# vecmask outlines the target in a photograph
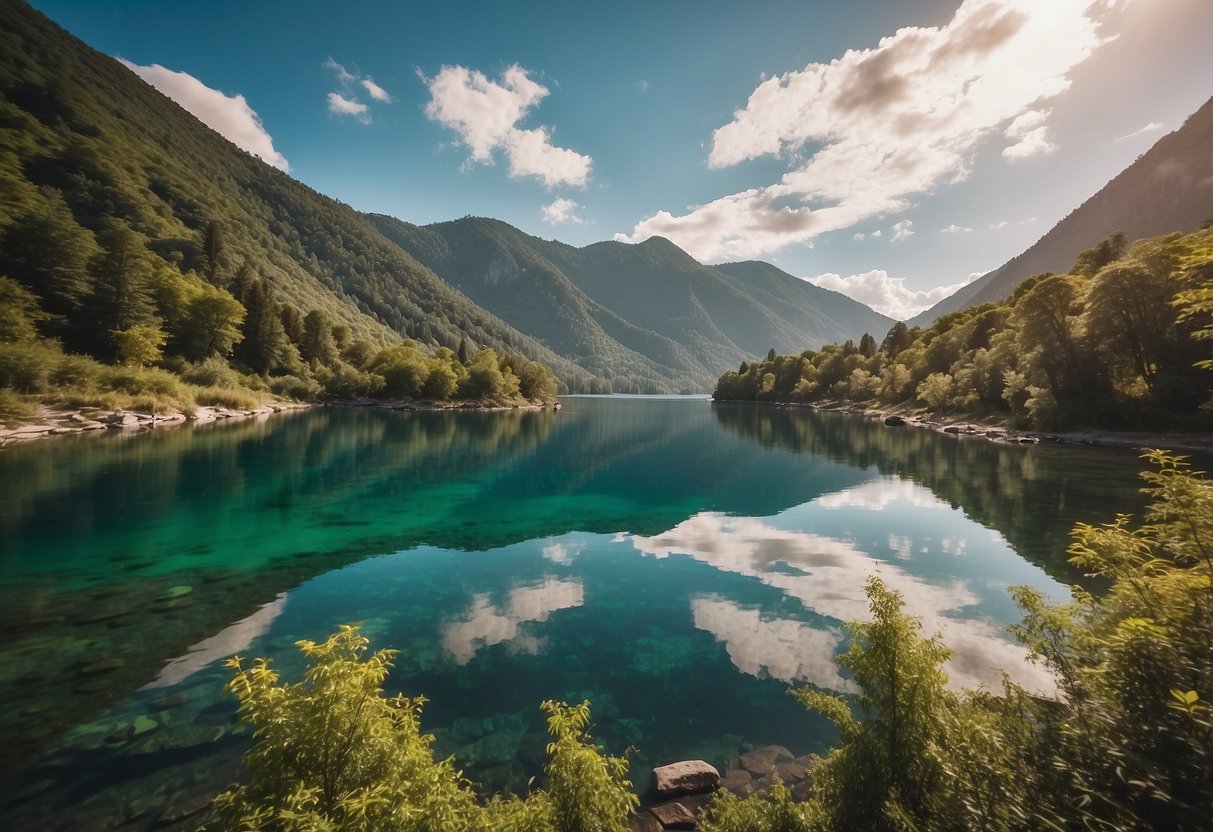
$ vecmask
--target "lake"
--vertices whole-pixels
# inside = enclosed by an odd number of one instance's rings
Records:
[[[375,646],[401,649],[389,688],[430,698],[423,721],[441,754],[455,754],[468,777],[492,789],[523,790],[544,760],[542,699],[591,700],[597,736],[616,754],[633,745],[633,780],[643,789],[651,766],[691,756],[718,762],[755,746],[779,742],[799,754],[824,751],[835,736],[826,720],[806,712],[785,693],[792,684],[850,690],[834,659],[848,645],[844,624],[865,614],[864,581],[874,572],[903,594],[908,608],[957,651],[947,670],[957,687],[996,683],[1004,671],[1031,688],[1047,692],[1051,682],[1004,633],[1018,617],[1005,589],[1028,583],[1061,600],[1081,577],[1064,560],[1069,528],[1141,509],[1134,452],[1046,445],[1006,445],[800,409],[714,404],[696,397],[571,397],[560,412],[409,412],[324,408],[226,424],[44,441],[0,451],[0,734],[0,828],[159,829],[191,824],[210,796],[236,778],[248,735],[234,723],[235,701],[223,695],[228,655],[270,656],[288,678],[302,669],[293,642],[324,638],[340,624],[359,621]]]

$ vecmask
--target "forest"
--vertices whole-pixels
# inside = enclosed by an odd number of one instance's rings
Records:
[[[1047,431],[1082,425],[1124,429],[1209,430],[1213,422],[1213,229],[1209,222],[1197,232],[1142,239],[1130,246],[1119,232],[1080,254],[1068,274],[1038,274],[1023,281],[1008,299],[945,315],[925,329],[897,322],[879,343],[872,335],[795,355],[768,354],[765,360],[748,361],[721,376],[714,391],[717,400],[784,402],[846,402],[971,419],[998,419],[1014,426]]]

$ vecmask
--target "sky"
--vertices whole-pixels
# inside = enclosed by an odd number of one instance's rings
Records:
[[[1022,251],[1213,95],[1213,1],[1193,0],[795,0],[791,2],[427,3],[374,0],[351,3],[208,0],[33,0],[33,5],[95,48],[115,57],[233,142],[310,186],[357,209],[423,224],[473,215],[497,217],[537,236],[582,245],[606,239],[633,242],[664,235],[706,263],[762,258],[803,279],[844,292],[894,317],[908,317]]]

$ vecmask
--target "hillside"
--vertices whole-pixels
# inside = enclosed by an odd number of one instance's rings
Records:
[[[1159,140],[1151,149],[1060,222],[1029,249],[908,321],[911,326],[926,326],[942,315],[1008,297],[1026,277],[1045,272],[1063,272],[1071,267],[1077,254],[1120,230],[1131,241],[1173,231],[1193,231],[1213,216],[1213,129],[1213,97],[1185,121],[1181,128]]]
[[[457,348],[464,337],[472,348],[491,347],[503,354],[520,354],[548,364],[566,381],[584,380],[585,372],[481,308],[387,240],[360,213],[305,186],[228,142],[110,57],[100,54],[21,2],[0,4],[0,187],[5,195],[0,207],[0,276],[9,275],[39,296],[37,251],[18,251],[21,240],[57,247],[46,233],[29,230],[53,227],[91,283],[70,299],[77,314],[114,289],[91,266],[115,228],[137,242],[132,251],[153,274],[168,269],[183,279],[174,284],[201,291],[202,278],[223,292],[239,279],[264,281],[277,299],[301,315],[316,309],[357,340],[383,347],[407,336],[430,346]],[[52,332],[74,349],[89,333]]]
[[[530,236],[498,220],[471,218],[420,227],[375,214],[370,218],[382,233],[474,301],[593,374],[612,379],[615,391],[650,392],[708,389],[720,372],[748,356],[859,337],[866,331],[881,337],[893,321],[842,295],[813,286],[764,263],[740,263],[708,268],[667,240],[656,237],[634,246],[608,241],[579,248]]]

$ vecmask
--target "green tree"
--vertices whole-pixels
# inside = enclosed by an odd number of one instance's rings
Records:
[[[0,341],[20,341],[31,340],[37,337],[37,325],[48,317],[40,308],[37,296],[15,281],[6,277],[0,277]]]
[[[166,338],[165,334],[157,324],[153,323],[132,324],[128,329],[112,331],[112,336],[116,349],[116,357],[122,365],[141,367],[155,363],[160,360]]]
[[[183,355],[193,361],[200,361],[212,355],[227,356],[242,336],[240,327],[245,317],[245,311],[239,302],[226,291],[204,283],[186,305],[179,336],[180,348]]]
[[[246,311],[242,329],[242,338],[236,350],[236,356],[255,372],[265,375],[276,369],[286,357],[286,350],[289,343],[278,312],[278,304],[268,283],[261,279],[253,278],[239,298]]]
[[[314,309],[307,313],[302,322],[303,331],[299,349],[304,360],[328,366],[333,364],[338,358],[338,349],[334,340],[331,321],[325,311]]]
[[[1087,336],[1103,353],[1107,362],[1114,367],[1128,366],[1152,390],[1160,364],[1168,352],[1176,321],[1177,313],[1172,304],[1178,287],[1165,269],[1153,268],[1146,262],[1130,259],[1121,259],[1103,268],[1093,277],[1088,288],[1083,319]]]
[[[34,210],[17,218],[5,231],[0,252],[0,271],[32,290],[41,299],[44,310],[62,318],[75,319],[91,290],[88,264],[96,250],[96,242],[92,235],[78,225],[59,191],[52,189],[40,189],[41,199]]]
[[[1045,278],[1034,285],[1032,289],[1025,293],[1015,307],[1012,322],[1018,329],[1021,348],[1024,353],[1035,352],[1044,375],[1054,397],[1059,400],[1072,392],[1071,376],[1084,371],[1078,360],[1077,333],[1077,286],[1074,278],[1062,275]]]
[[[878,347],[873,336],[869,333],[865,332],[861,338],[859,344],[859,352],[864,358],[869,358],[877,352]]]
[[[224,252],[224,244],[222,227],[217,220],[212,219],[206,224],[202,234],[202,251],[204,272],[207,280],[214,285],[219,285]]]
[[[1096,245],[1083,251],[1078,257],[1072,270],[1073,274],[1088,277],[1092,277],[1103,268],[1119,259],[1124,255],[1127,245],[1127,238],[1124,232],[1116,231],[1107,238]]]
[[[138,324],[150,322],[154,316],[154,308],[150,293],[151,265],[148,258],[144,239],[123,222],[110,221],[98,236],[102,251],[94,260],[92,267],[94,286],[93,312],[99,316],[103,328],[109,331],[125,331]]]

